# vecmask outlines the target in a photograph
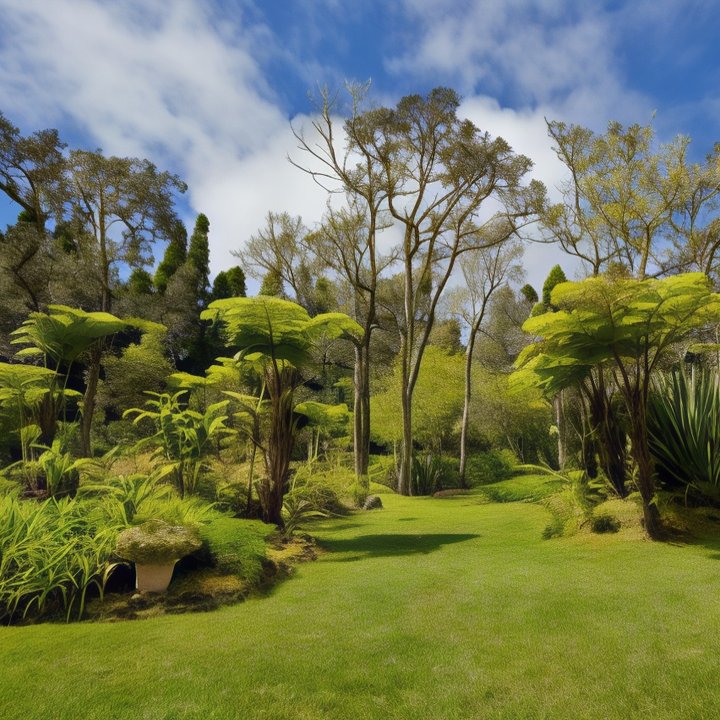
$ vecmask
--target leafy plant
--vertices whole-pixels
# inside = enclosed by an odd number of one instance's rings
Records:
[[[117,528],[97,523],[98,517],[89,512],[85,504],[72,498],[51,499],[38,503],[22,501],[10,496],[0,497],[0,619],[13,620],[30,615],[42,615],[54,609],[63,609],[67,619],[82,617],[88,590],[94,586],[102,596],[107,579],[118,564],[111,557],[117,535]]]
[[[443,468],[440,459],[436,456],[428,454],[422,457],[413,456],[411,479],[412,495],[429,495],[441,488],[441,484]]]
[[[283,497],[282,517],[283,521],[282,532],[284,537],[289,538],[304,524],[311,519],[327,517],[328,513],[321,509],[304,487],[297,483],[294,477],[289,490]]]
[[[172,475],[177,489],[181,497],[196,491],[200,474],[204,464],[204,457],[211,447],[212,440],[233,432],[224,425],[228,415],[222,414],[227,407],[228,401],[223,401],[209,405],[203,413],[184,407],[180,399],[187,391],[183,390],[172,395],[165,393],[150,393],[155,399],[146,401],[147,409],[133,408],[126,411],[123,416],[135,415],[134,422],[138,423],[145,419],[151,420],[156,428],[155,434],[137,445],[143,446],[149,443],[157,444],[158,448],[153,455],[153,459],[159,462],[160,475]]]
[[[656,377],[648,408],[648,429],[650,448],[663,477],[668,485],[684,488],[686,492],[693,490],[716,501],[720,499],[720,377],[716,374],[698,372],[690,378],[682,371]]]

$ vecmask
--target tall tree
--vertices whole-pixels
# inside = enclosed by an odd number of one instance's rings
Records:
[[[344,149],[338,148],[336,116],[338,98],[325,90],[321,94],[318,119],[313,122],[314,139],[309,139],[301,131],[293,130],[307,164],[292,161],[297,167],[311,175],[317,183],[331,192],[342,192],[345,197],[347,208],[337,211],[329,209],[320,232],[312,237],[318,254],[326,267],[332,268],[338,277],[351,288],[351,297],[348,310],[364,330],[361,341],[355,346],[354,387],[354,451],[355,471],[358,478],[366,478],[370,451],[370,353],[373,332],[377,325],[377,297],[379,277],[393,255],[383,259],[378,248],[378,235],[388,227],[387,195],[381,162],[373,148],[373,134],[368,132],[368,121],[360,109],[368,86],[348,86],[352,109],[342,128],[347,141]]]
[[[202,315],[203,318],[222,322],[225,327],[230,346],[240,349],[236,357],[240,360],[245,359],[258,369],[270,402],[270,430],[265,446],[266,475],[259,489],[264,521],[283,526],[282,512],[283,498],[288,488],[289,464],[295,440],[296,423],[293,415],[295,390],[304,382],[302,371],[313,362],[312,346],[319,337],[340,337],[359,334],[363,331],[354,321],[340,313],[332,313],[311,318],[301,306],[282,299],[261,296],[256,298],[232,298],[214,301]]]
[[[412,396],[425,346],[432,330],[435,310],[460,254],[475,248],[502,242],[514,233],[544,195],[544,188],[537,182],[521,191],[520,181],[532,164],[527,158],[515,155],[505,141],[480,132],[471,122],[457,118],[459,98],[451,89],[437,88],[424,97],[416,95],[403,98],[396,107],[363,110],[364,88],[351,88],[352,104],[351,116],[344,124],[346,147],[344,154],[336,149],[336,133],[332,119],[333,99],[324,92],[321,119],[313,124],[320,141],[296,133],[301,149],[310,154],[314,166],[305,169],[322,185],[361,197],[370,220],[373,243],[381,214],[386,211],[404,238],[396,251],[403,284],[403,312],[398,324],[401,342],[404,432],[399,479],[399,491],[409,494],[412,447]],[[480,226],[475,221],[482,203],[491,197],[499,201],[500,210]],[[420,318],[421,305],[428,309]]]
[[[214,300],[232,297],[246,297],[246,280],[244,270],[239,266],[235,266],[226,270],[220,271],[214,279],[211,294],[211,299]]]
[[[555,144],[555,153],[569,171],[569,179],[561,188],[564,196],[562,202],[546,208],[542,220],[549,239],[560,244],[565,251],[581,260],[590,274],[596,275],[619,263],[633,276],[640,278],[685,269],[716,273],[720,247],[715,216],[720,200],[720,148],[716,147],[703,163],[691,164],[686,157],[690,138],[679,136],[667,144],[657,144],[653,127],[636,125],[626,127],[611,121],[605,134],[595,134],[589,129],[552,120],[548,125],[548,132]]]
[[[170,279],[185,262],[187,259],[187,232],[183,224],[178,222],[173,231],[163,257],[155,272],[154,281],[155,286],[159,292],[164,293]]]
[[[169,240],[177,227],[178,221],[174,209],[174,192],[184,192],[186,187],[176,176],[160,171],[149,161],[130,158],[105,157],[98,152],[75,150],[70,152],[68,166],[69,200],[71,218],[80,233],[89,238],[94,248],[101,289],[99,309],[106,312],[111,311],[113,294],[113,268],[121,262],[133,267],[141,267],[150,263],[152,244],[155,240]]]
[[[198,304],[204,305],[208,298],[209,280],[209,219],[201,213],[197,216],[193,232],[190,238],[187,256],[187,263],[195,272],[197,276],[197,288]]]
[[[502,138],[493,139],[469,121],[457,117],[459,98],[453,90],[437,88],[424,97],[416,95],[403,98],[394,109],[379,108],[363,115],[368,146],[380,162],[388,209],[403,235],[398,254],[403,274],[403,318],[400,326],[402,379],[403,437],[398,490],[409,495],[412,454],[412,397],[425,347],[432,330],[436,309],[460,256],[464,253],[502,243],[515,234],[544,199],[544,186],[535,182],[524,188],[520,182],[533,164],[527,157],[516,155]],[[477,221],[479,210],[490,197],[497,202],[498,210],[483,223]],[[430,304],[421,323],[418,314],[419,304],[427,295]]]
[[[521,354],[517,364],[550,394],[570,385],[583,386],[593,381],[592,370],[608,368],[618,373],[620,393],[624,403],[630,428],[631,451],[637,470],[636,483],[642,499],[645,527],[651,538],[662,538],[663,528],[656,501],[654,467],[648,444],[647,408],[652,379],[662,361],[677,344],[687,340],[697,328],[720,322],[720,295],[713,292],[707,277],[700,273],[690,273],[657,280],[590,278],[578,283],[563,283],[555,287],[551,298],[558,311],[530,318],[524,328],[539,339]]]
[[[518,262],[523,252],[522,245],[517,242],[513,242],[480,249],[472,253],[464,254],[459,261],[463,284],[452,291],[450,299],[451,310],[464,322],[468,332],[467,343],[465,354],[464,397],[460,444],[460,481],[464,487],[467,455],[467,437],[470,420],[470,412],[472,397],[472,370],[476,340],[487,314],[489,304],[495,292],[509,281],[516,281],[521,277],[522,269]]]

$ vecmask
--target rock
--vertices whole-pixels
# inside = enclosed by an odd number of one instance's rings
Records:
[[[381,509],[383,506],[382,501],[380,497],[376,495],[369,495],[366,499],[363,505],[363,509],[366,510]]]

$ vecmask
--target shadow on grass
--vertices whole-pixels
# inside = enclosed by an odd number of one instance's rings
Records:
[[[446,545],[454,544],[481,537],[476,534],[370,534],[348,539],[322,540],[322,547],[330,553],[342,554],[342,557],[329,557],[328,560],[339,562],[351,562],[368,558],[373,558],[427,554],[435,551]]]

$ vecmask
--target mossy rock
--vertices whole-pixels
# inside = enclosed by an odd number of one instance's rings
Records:
[[[184,526],[171,525],[161,520],[150,520],[138,526],[129,528],[119,534],[115,553],[121,558],[141,564],[152,564],[168,562],[179,559],[200,548],[202,544],[199,534],[195,529]]]

